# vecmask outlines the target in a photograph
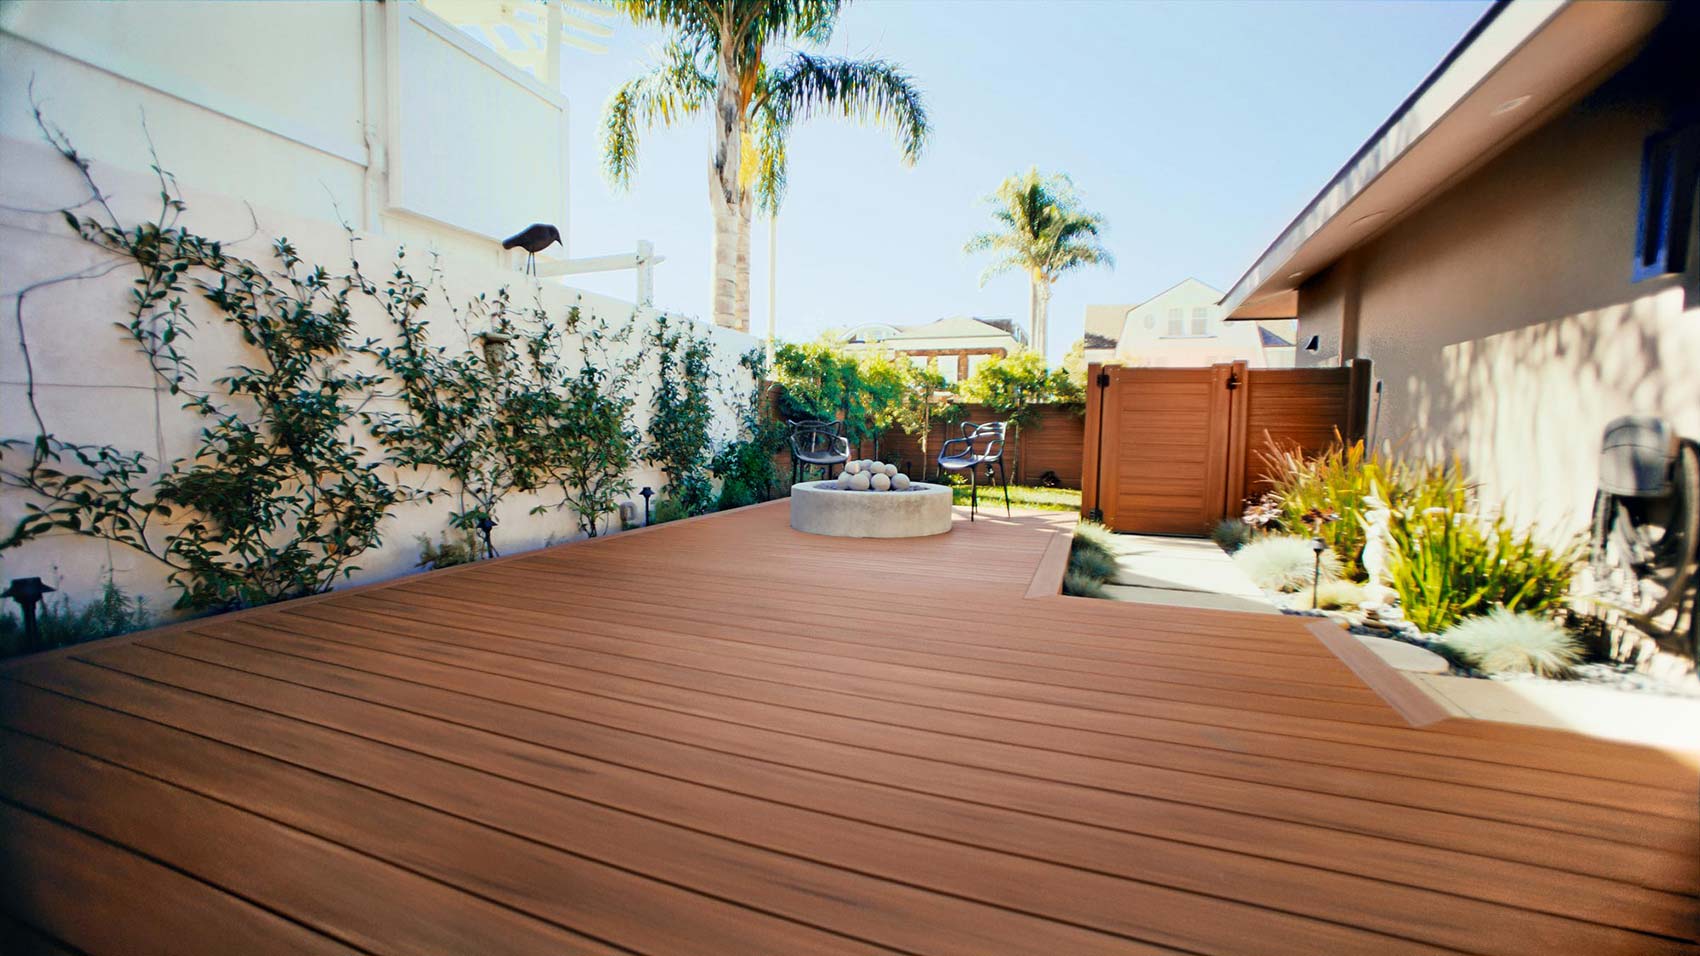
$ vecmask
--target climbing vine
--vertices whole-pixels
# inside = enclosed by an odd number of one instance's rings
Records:
[[[665,316],[660,316],[647,341],[659,358],[658,382],[653,394],[648,443],[643,452],[644,461],[659,465],[667,479],[665,493],[687,516],[708,513],[714,505],[710,475],[712,407],[709,394],[716,381],[710,365],[711,348],[708,339],[687,326],[675,329]]]
[[[740,357],[739,364],[752,378],[751,388],[737,406],[737,431],[733,438],[716,452],[709,469],[722,483],[719,504],[721,510],[765,501],[774,497],[776,481],[773,457],[783,450],[787,427],[763,414],[764,392],[767,386],[767,365],[763,349],[753,348]]]
[[[44,431],[31,442],[7,440],[3,481],[36,494],[1,549],[62,529],[132,547],[164,563],[181,594],[177,606],[196,609],[242,607],[322,591],[357,569],[357,557],[380,543],[380,523],[401,494],[371,466],[366,450],[352,437],[362,401],[379,380],[345,362],[353,330],[348,300],[355,283],[304,263],[287,238],[274,241],[270,266],[232,255],[217,241],[194,235],[178,225],[185,208],[174,179],[155,159],[162,208],[155,219],[126,228],[102,201],[103,219],[64,211],[66,224],[83,239],[134,264],[138,272],[122,330],[144,356],[155,379],[202,423],[191,453],[163,464],[140,452],[109,445],[66,442]],[[186,304],[202,298],[257,356],[205,384],[183,348],[197,330]],[[85,162],[64,137],[43,125],[51,141],[100,196]]]
[[[429,546],[424,563],[439,566],[495,553],[491,536],[499,503],[516,491],[540,498],[531,513],[570,510],[581,533],[596,536],[633,486],[628,474],[642,450],[663,456],[695,509],[707,509],[706,443],[712,416],[708,343],[688,329],[658,331],[665,341],[662,431],[648,446],[633,423],[641,356],[617,357],[631,342],[635,321],[613,322],[575,306],[557,321],[540,304],[517,306],[504,289],[455,307],[435,257],[415,275],[402,249],[380,276],[362,270],[350,229],[350,269],[340,274],[306,262],[288,239],[275,239],[267,262],[252,261],[181,226],[185,205],[173,177],[154,159],[162,208],[153,220],[125,226],[108,206],[80,154],[36,113],[44,133],[89,186],[93,215],[64,210],[64,221],[79,236],[137,272],[120,329],[142,356],[160,393],[174,397],[200,425],[189,453],[167,460],[115,445],[71,443],[52,435],[25,389],[39,432],[33,439],[0,439],[0,483],[28,493],[23,517],[0,543],[0,551],[64,530],[132,547],[166,565],[183,609],[216,610],[261,604],[326,590],[358,569],[359,556],[382,545],[382,522],[398,504],[452,498],[444,547]],[[199,301],[252,352],[207,381],[193,363]],[[353,312],[362,302],[372,302],[388,322],[386,335],[356,342]],[[442,346],[425,315],[446,307],[465,345]],[[28,364],[21,301],[18,335]]]

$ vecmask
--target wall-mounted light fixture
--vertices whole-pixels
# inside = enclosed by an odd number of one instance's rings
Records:
[[[1315,353],[1319,351],[1320,345],[1320,336],[1314,333],[1305,343],[1303,347],[1306,352]]]
[[[480,343],[483,356],[488,366],[493,370],[498,370],[505,364],[508,349],[506,344],[513,340],[514,336],[508,333],[492,330],[480,333],[477,337]]]

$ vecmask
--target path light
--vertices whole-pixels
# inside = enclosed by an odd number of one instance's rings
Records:
[[[1320,575],[1320,564],[1322,555],[1326,548],[1326,544],[1320,536],[1312,540],[1311,546],[1314,553],[1313,590],[1312,611],[1321,610],[1318,606],[1318,595]]]
[[[17,602],[21,608],[25,642],[24,647],[26,652],[32,652],[38,649],[40,634],[37,618],[37,608],[46,594],[56,591],[53,587],[44,584],[39,577],[26,577],[11,580],[5,591],[0,593],[0,598],[10,597]]]
[[[650,525],[651,521],[650,509],[651,499],[655,493],[651,487],[646,486],[641,489],[640,494],[644,500],[644,522],[645,526]]]

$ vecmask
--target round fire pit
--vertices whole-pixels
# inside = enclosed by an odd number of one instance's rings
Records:
[[[952,492],[948,487],[916,482],[901,490],[873,491],[840,488],[835,481],[812,481],[792,485],[790,502],[790,522],[793,529],[812,534],[847,537],[890,538],[929,536],[950,531],[952,519]]]

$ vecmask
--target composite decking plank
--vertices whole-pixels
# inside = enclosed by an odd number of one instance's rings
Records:
[[[258,820],[323,848],[327,865],[409,873],[546,927],[649,953],[843,952],[887,947],[912,952],[1353,952],[1630,953],[1687,951],[1700,901],[1694,756],[1550,732],[1449,721],[1412,728],[1298,619],[1103,602],[1034,592],[1035,576],[1074,521],[1073,515],[987,516],[935,538],[888,541],[822,538],[791,532],[782,501],[68,649],[1,666],[0,709],[27,739],[76,756],[29,758],[35,774],[67,781],[35,798],[116,835],[127,818],[98,808],[129,793],[172,794],[134,837],[211,872],[189,840],[195,798],[217,802],[222,820]],[[281,925],[302,931],[312,892],[243,872],[230,882],[303,897]],[[57,820],[4,803],[38,825],[23,843],[93,838]],[[453,928],[499,940],[498,921],[438,908]],[[101,839],[115,871],[135,874],[159,863]],[[191,880],[212,901],[269,916],[225,888]],[[76,788],[113,767],[151,782]],[[65,938],[5,897],[0,907],[56,939]],[[368,914],[374,928],[409,914],[385,903]],[[101,937],[90,956],[129,956],[122,943]]]
[[[1077,693],[1086,705],[1111,710],[1114,697],[1125,697],[1145,701],[1163,701],[1245,712],[1258,712],[1399,726],[1404,721],[1366,687],[1348,696],[1291,694],[1250,689],[1201,686],[1185,682],[982,663],[915,654],[859,652],[852,648],[822,648],[805,637],[764,637],[747,631],[737,639],[686,634],[675,626],[656,626],[643,633],[609,639],[615,642],[705,653],[740,667],[743,662],[901,680],[906,683],[955,688],[963,682],[978,682],[969,689],[991,696],[1051,699],[1068,704]],[[498,596],[487,596],[476,602],[458,602],[460,607],[434,608],[444,616],[478,628],[491,614],[475,608],[499,609]],[[547,601],[544,612],[508,612],[507,617],[516,623],[555,625],[561,620]],[[580,635],[588,639],[590,628],[579,628]]]
[[[732,831],[743,841],[865,872],[879,873],[1012,909],[1039,908],[1073,921],[1122,931],[1162,934],[1201,952],[1240,952],[1260,943],[1260,933],[1277,933],[1287,940],[1264,950],[1303,953],[1367,947],[1383,952],[1429,952],[1431,947],[1357,931],[1346,925],[1253,908],[1212,895],[1196,899],[1099,874],[868,825],[612,765],[411,715],[293,687],[279,698],[250,674],[246,682],[303,717],[328,726],[351,723],[362,728],[379,728],[443,758],[521,774],[530,783],[704,830]],[[1461,941],[1471,929],[1470,908],[1528,934],[1554,939],[1599,930],[1570,920],[1475,904],[1440,894],[1388,894],[1376,881],[1345,881],[1319,874],[1330,886],[1350,886],[1375,902],[1366,918],[1363,908],[1336,901],[1332,911],[1399,927],[1403,911],[1398,901],[1459,909],[1436,934]],[[211,772],[189,754],[170,762],[170,773],[185,785],[217,787],[223,800],[254,801],[282,791],[294,805],[327,798],[350,807],[349,797],[324,787],[303,791],[290,767],[266,767],[251,778]],[[131,718],[91,713],[69,701],[37,719],[58,718],[54,726],[81,747],[97,747],[118,761],[132,748],[167,749],[172,741],[161,742],[162,730]],[[1239,927],[1240,936],[1196,929],[1202,910]],[[428,820],[391,820],[386,830],[431,832],[442,824]],[[1251,892],[1303,902],[1308,895],[1294,890],[1272,893],[1248,881]],[[321,826],[310,816],[304,825]]]
[[[0,903],[9,915],[78,950],[120,956],[181,956],[190,944],[205,953],[241,953],[245,956],[339,956],[361,952],[137,853],[10,803],[0,804]]]
[[[553,954],[568,950],[613,953],[583,937],[260,816],[271,801],[263,791],[251,795],[249,812],[38,738],[0,729],[0,756],[8,770],[0,779],[0,797],[129,849],[292,918],[318,932],[369,953],[408,956],[419,953],[482,951],[496,939],[507,953]],[[413,918],[398,924],[387,913],[411,909]],[[230,773],[238,779],[251,768],[239,762]],[[177,820],[194,820],[192,829],[174,825]]]
[[[255,637],[231,628],[222,638],[329,662],[505,700],[518,699],[568,715],[593,714],[618,726],[679,741],[841,773],[847,768],[897,770],[901,776],[874,780],[915,787],[914,767],[948,769],[948,784],[973,783],[975,794],[1038,791],[1048,794],[1016,809],[1059,804],[1066,810],[1100,801],[1120,807],[1115,814],[1134,815],[1156,805],[1167,808],[1183,801],[1227,811],[1238,827],[1254,827],[1262,820],[1277,820],[1468,851],[1488,839],[1505,858],[1560,868],[1616,867],[1605,873],[1681,872],[1690,860],[1664,852],[1653,835],[1615,833],[1607,839],[1410,808],[1399,814],[1383,804],[1256,786],[1257,797],[1247,796],[1242,785],[1201,777],[1105,766],[1096,761],[961,740],[843,721],[828,726],[828,740],[809,735],[816,727],[799,728],[794,713],[738,701],[694,698],[677,688],[644,685],[622,695],[612,686],[621,682],[604,676],[588,691],[470,667],[278,632]],[[935,775],[922,774],[919,782],[933,786]],[[1586,845],[1589,853],[1578,858],[1576,848]],[[1647,824],[1632,820],[1625,829]]]
[[[1312,868],[1298,869],[1268,860],[1104,832],[886,789],[873,789],[836,778],[784,774],[785,786],[772,787],[773,768],[741,761],[733,768],[719,755],[539,712],[305,661],[254,648],[207,639],[182,640],[171,651],[239,672],[241,676],[158,668],[126,650],[127,667],[154,679],[188,682],[196,689],[349,731],[383,725],[363,715],[374,704],[412,714],[418,727],[389,741],[595,799],[723,833],[751,843],[769,843],[781,834],[794,841],[776,849],[821,859],[844,852],[843,835],[819,837],[846,824],[822,818],[804,819],[782,833],[775,829],[790,811],[774,803],[825,813],[839,821],[865,819],[878,807],[870,822],[932,837],[945,820],[954,825],[955,842],[986,846],[988,833],[1002,838],[991,847],[1028,857],[1337,920],[1350,913],[1359,921],[1396,932],[1402,915],[1414,909],[1446,911],[1460,922],[1451,938],[1436,936],[1433,942],[1459,944],[1482,923],[1515,929],[1523,918],[1514,913],[1478,919],[1467,902],[1451,897],[1415,896],[1385,879],[1355,880]],[[1448,895],[1459,891],[1458,871],[1492,869],[1494,877],[1478,884],[1521,908],[1666,934],[1686,931],[1695,901],[1688,896],[1638,893],[1625,913],[1626,886],[1466,857],[1447,861],[1437,855],[1417,871],[1454,874],[1441,884]],[[987,869],[985,860],[953,861],[935,849],[898,871],[960,877]],[[904,857],[896,848],[878,847],[840,865],[883,870]],[[689,794],[670,792],[666,784],[690,768],[706,783]],[[715,791],[769,800],[766,809],[741,807]],[[935,887],[962,895],[981,893],[969,880]],[[602,762],[602,769],[588,774],[576,757]],[[258,677],[269,677],[295,685],[282,692]],[[576,755],[565,773],[554,770],[565,754]],[[426,718],[453,722],[453,727],[417,722]],[[642,756],[657,752],[666,757],[646,764]],[[1383,909],[1366,914],[1366,900]],[[914,805],[913,816],[892,810]],[[935,869],[933,853],[947,858]]]
[[[1365,748],[1299,746],[1329,762],[1321,766],[1290,758],[1291,740],[1265,741],[1279,746],[1279,757],[1243,746],[1219,753],[1220,734],[1194,734],[1184,746],[1127,735],[1104,737],[1095,732],[1016,722],[1001,704],[972,715],[864,697],[846,697],[817,687],[803,688],[730,674],[695,670],[639,657],[629,657],[593,649],[596,641],[548,642],[499,635],[490,629],[462,631],[446,613],[433,620],[398,619],[349,610],[333,621],[314,616],[292,625],[282,619],[251,625],[278,628],[316,637],[339,636],[355,644],[374,631],[560,664],[572,668],[713,691],[734,697],[861,719],[1089,756],[1376,799],[1390,799],[1416,806],[1452,804],[1469,807],[1471,814],[1518,822],[1525,819],[1573,819],[1578,832],[1621,827],[1621,810],[1652,811],[1684,820],[1681,796],[1618,784],[1591,788],[1582,799],[1559,801],[1544,796],[1541,790],[1560,783],[1550,775],[1527,773],[1523,789],[1495,787],[1497,767],[1473,776],[1453,769],[1456,780],[1433,783],[1394,761],[1382,771],[1366,770],[1360,762],[1382,752]],[[1409,778],[1396,789],[1387,786],[1387,769]],[[508,625],[515,633],[531,628]]]
[[[595,873],[578,873],[585,896],[601,881],[600,906],[584,907],[578,918],[616,922],[593,935],[650,951],[667,953],[696,948],[693,941],[714,932],[716,952],[736,943],[756,952],[871,952],[880,947],[975,956],[1004,940],[1020,939],[1038,951],[1089,954],[1169,949],[1175,943],[1137,947],[1137,941],[869,877],[613,809],[362,736],[356,736],[171,686],[139,687],[134,677],[88,667],[65,677],[54,690],[111,707],[145,709],[133,700],[145,698],[165,706],[146,716],[158,720],[166,709],[173,727],[291,762],[368,789],[374,789],[600,863]],[[644,913],[616,901],[653,899],[659,888],[619,877],[608,857],[613,856],[619,868],[671,886],[690,888],[694,909]],[[1172,893],[1165,906],[1182,916],[1193,897]],[[404,718],[406,714],[375,713],[374,729]],[[360,803],[341,802],[356,822],[364,815]],[[1190,932],[1191,921],[1175,919],[1171,935]],[[644,933],[671,935],[671,942],[638,941]],[[749,909],[734,917],[721,900]]]

